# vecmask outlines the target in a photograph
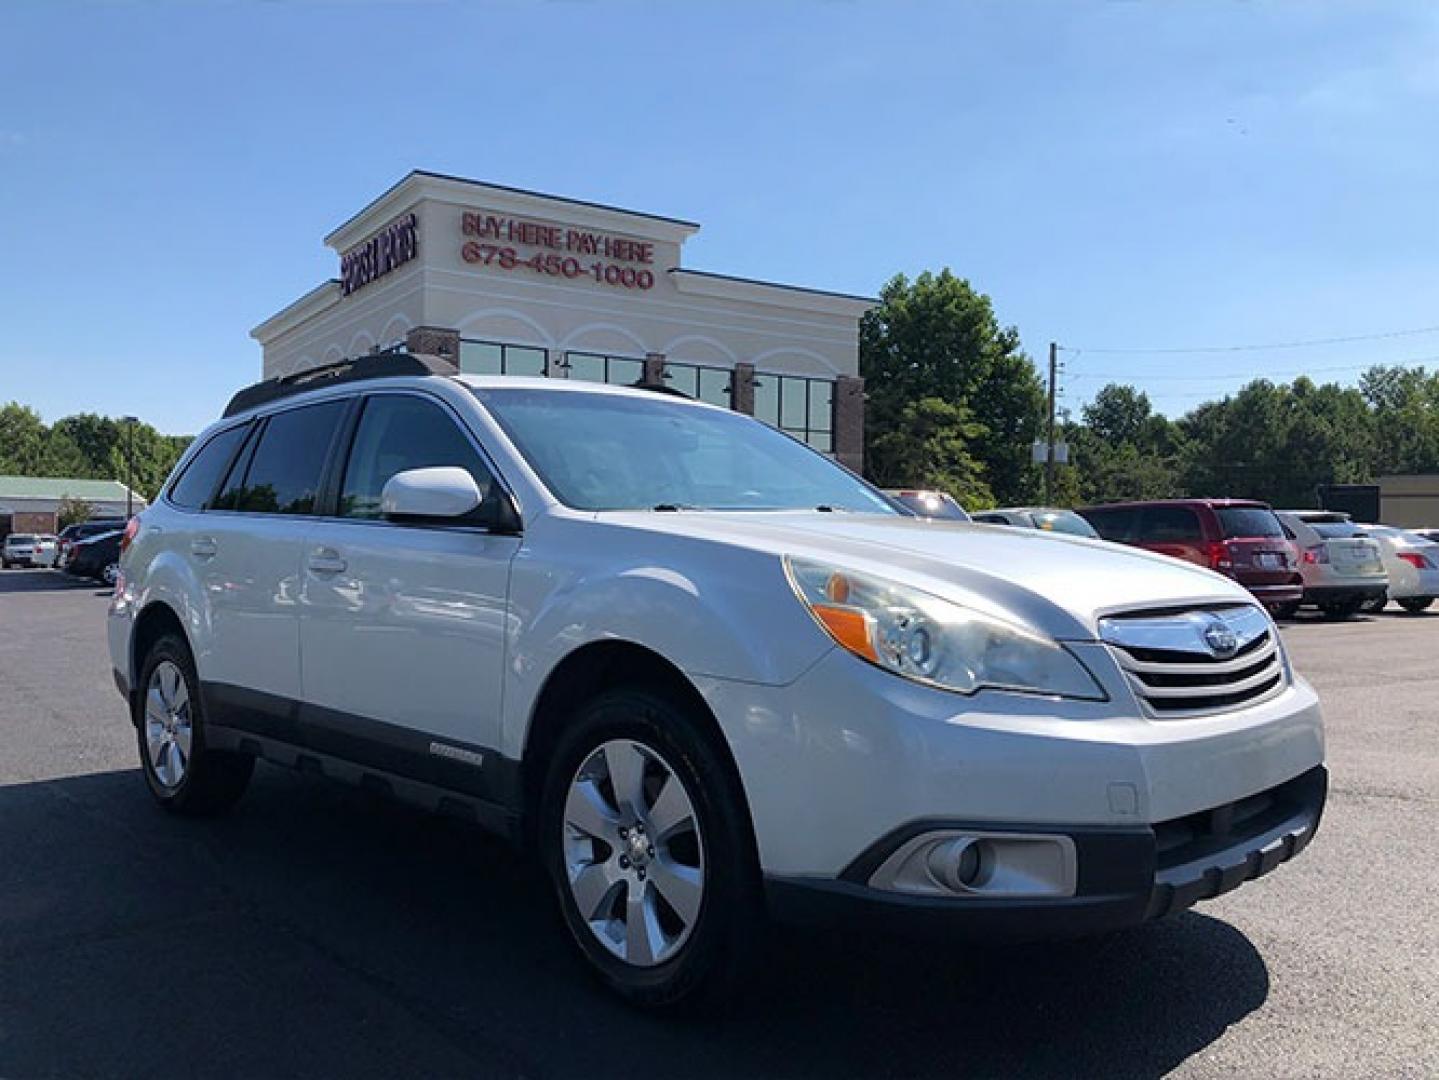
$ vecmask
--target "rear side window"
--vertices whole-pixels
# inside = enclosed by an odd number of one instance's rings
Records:
[[[1057,511],[1053,512],[1037,512],[1032,515],[1038,528],[1042,530],[1093,538],[1096,534],[1096,530],[1078,514],[1070,511]]]
[[[323,469],[330,445],[347,403],[343,401],[332,401],[293,409],[274,415],[269,419],[255,444],[242,455],[215,504],[215,508],[256,513],[302,515],[314,513]]]
[[[1140,539],[1146,542],[1163,543],[1194,542],[1203,540],[1203,533],[1198,516],[1193,510],[1182,507],[1163,507],[1157,506],[1146,509],[1143,514]]]
[[[241,424],[216,434],[195,455],[169,491],[169,500],[181,508],[202,509],[212,497],[248,431],[248,425]]]
[[[385,483],[399,471],[453,465],[467,470],[475,480],[483,496],[482,507],[490,501],[494,480],[474,447],[447,412],[435,403],[410,395],[378,395],[367,399],[345,470],[339,512],[344,517],[375,519],[381,517],[381,496]]]
[[[1082,515],[1091,524],[1102,538],[1113,541],[1123,541],[1129,539],[1134,532],[1139,509],[1127,508],[1101,509],[1097,508],[1085,510]]]
[[[1272,511],[1258,507],[1220,507],[1215,510],[1225,539],[1248,538],[1280,538],[1284,536],[1284,531],[1277,517]]]

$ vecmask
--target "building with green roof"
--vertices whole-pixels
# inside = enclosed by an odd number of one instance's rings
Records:
[[[144,498],[118,481],[71,478],[50,478],[0,475],[0,537],[12,532],[29,533],[53,533],[57,531],[57,516],[61,503],[68,498],[89,503],[94,517],[123,517],[128,511],[136,513],[148,504]]]

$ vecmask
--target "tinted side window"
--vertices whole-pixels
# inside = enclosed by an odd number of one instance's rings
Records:
[[[344,472],[339,511],[345,517],[372,519],[381,517],[381,496],[385,483],[398,472],[426,467],[457,466],[466,469],[474,478],[483,496],[482,508],[490,502],[493,489],[491,474],[467,437],[442,407],[413,395],[377,395],[367,399]]]
[[[1182,543],[1203,541],[1203,533],[1197,514],[1191,509],[1180,507],[1151,507],[1145,510],[1142,521],[1141,539],[1146,542],[1167,543]]]
[[[1083,515],[1091,524],[1102,538],[1113,541],[1125,541],[1132,535],[1139,511],[1134,508],[1126,508],[1104,509],[1094,508],[1083,511]]]
[[[195,455],[170,490],[169,499],[182,508],[201,509],[215,493],[225,472],[248,431],[248,425],[242,424],[216,434]]]
[[[326,456],[336,428],[346,406],[346,402],[334,401],[294,409],[274,415],[268,420],[256,444],[242,457],[216,504],[217,508],[251,512],[300,515],[313,513]]]

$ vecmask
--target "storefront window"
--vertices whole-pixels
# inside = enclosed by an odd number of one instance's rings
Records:
[[[460,371],[465,374],[541,376],[545,374],[546,349],[528,346],[462,339],[460,347]]]
[[[669,386],[695,399],[723,407],[731,407],[732,369],[667,361],[665,367],[665,378]]]
[[[580,352],[566,352],[565,357],[566,374],[570,379],[630,386],[642,381],[644,373],[644,361],[639,359]]]
[[[756,376],[754,390],[754,416],[826,453],[833,452],[833,380],[759,372]]]

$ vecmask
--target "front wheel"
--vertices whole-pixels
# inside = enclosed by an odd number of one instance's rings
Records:
[[[1435,597],[1418,597],[1402,599],[1398,601],[1402,609],[1411,614],[1418,614],[1428,609],[1434,603]]]
[[[187,816],[205,816],[227,811],[245,792],[255,763],[251,756],[210,749],[206,744],[205,724],[197,677],[187,644],[176,636],[165,635],[152,646],[141,671],[141,693],[134,695],[133,709],[144,776],[153,797],[166,811]]]
[[[539,826],[541,847],[569,933],[589,966],[608,986],[633,1003],[656,1009],[727,997],[746,971],[762,918],[757,862],[742,792],[718,740],[689,709],[641,688],[609,690],[581,707],[551,758]]]

